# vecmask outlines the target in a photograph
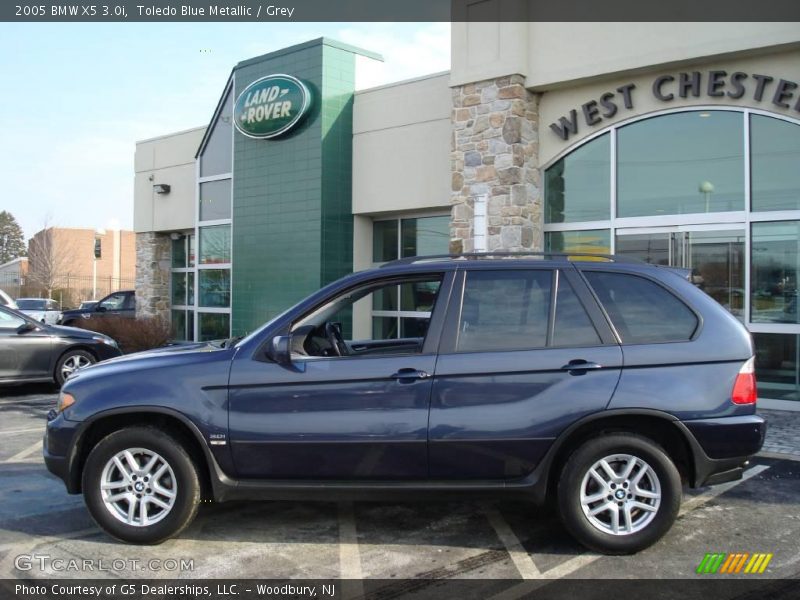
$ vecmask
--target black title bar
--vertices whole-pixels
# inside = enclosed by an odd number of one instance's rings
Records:
[[[88,0],[3,0],[0,4],[0,21],[11,22],[339,22],[429,22],[478,21],[534,22],[673,21],[677,22],[800,21],[800,2],[796,0],[673,0],[468,0],[156,0],[111,0],[105,3]],[[681,35],[680,27],[676,27],[676,38]]]

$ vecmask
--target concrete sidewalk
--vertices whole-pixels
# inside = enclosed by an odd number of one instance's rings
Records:
[[[800,459],[800,411],[768,410],[759,409],[757,413],[767,420],[767,432],[765,442],[761,453],[785,455]]]

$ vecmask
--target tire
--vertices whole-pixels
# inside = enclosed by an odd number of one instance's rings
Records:
[[[638,435],[623,433],[612,433],[589,440],[575,450],[564,466],[560,476],[557,492],[559,514],[564,525],[574,538],[588,548],[604,554],[631,554],[648,547],[660,539],[671,527],[678,515],[682,493],[681,481],[677,468],[663,449],[652,440]],[[615,475],[614,479],[602,464],[604,459]],[[614,533],[616,511],[617,529]],[[606,484],[601,485],[598,475]],[[629,466],[632,470],[625,476]]]
[[[59,386],[63,385],[69,375],[76,370],[90,365],[97,362],[96,357],[91,353],[85,350],[76,349],[65,352],[59,359],[56,365],[54,376],[55,381]]]
[[[123,429],[110,434],[101,440],[92,450],[87,459],[82,478],[82,486],[85,503],[95,522],[112,537],[132,544],[157,544],[177,535],[191,523],[195,516],[200,502],[201,487],[196,466],[180,442],[162,430],[153,427],[137,426]],[[131,467],[126,451],[133,457],[138,470]],[[102,483],[114,485],[111,489],[101,490]],[[154,456],[148,477],[145,470]],[[130,478],[121,472],[120,463]],[[142,520],[142,505],[145,513]]]

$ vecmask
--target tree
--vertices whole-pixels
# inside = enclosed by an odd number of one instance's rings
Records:
[[[28,279],[47,291],[47,297],[51,297],[53,290],[58,286],[70,266],[70,248],[63,243],[56,244],[56,230],[50,223],[50,217],[45,219],[43,229],[35,234],[29,241],[28,250],[29,266]]]
[[[3,210],[0,214],[0,264],[1,264],[26,255],[26,250],[23,232],[17,221],[12,214]]]

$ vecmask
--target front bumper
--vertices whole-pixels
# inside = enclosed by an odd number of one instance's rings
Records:
[[[43,441],[43,457],[47,469],[64,482],[68,493],[73,494],[80,493],[80,483],[75,476],[76,470],[72,468],[76,453],[76,448],[73,442],[81,423],[66,420],[62,414],[55,414],[54,410],[49,414]]]
[[[711,419],[689,420],[680,422],[691,448],[694,462],[694,475],[692,483],[693,487],[718,484],[736,480],[741,478],[750,457],[758,453],[763,445],[766,429],[766,423],[763,418],[757,415],[747,415]]]

